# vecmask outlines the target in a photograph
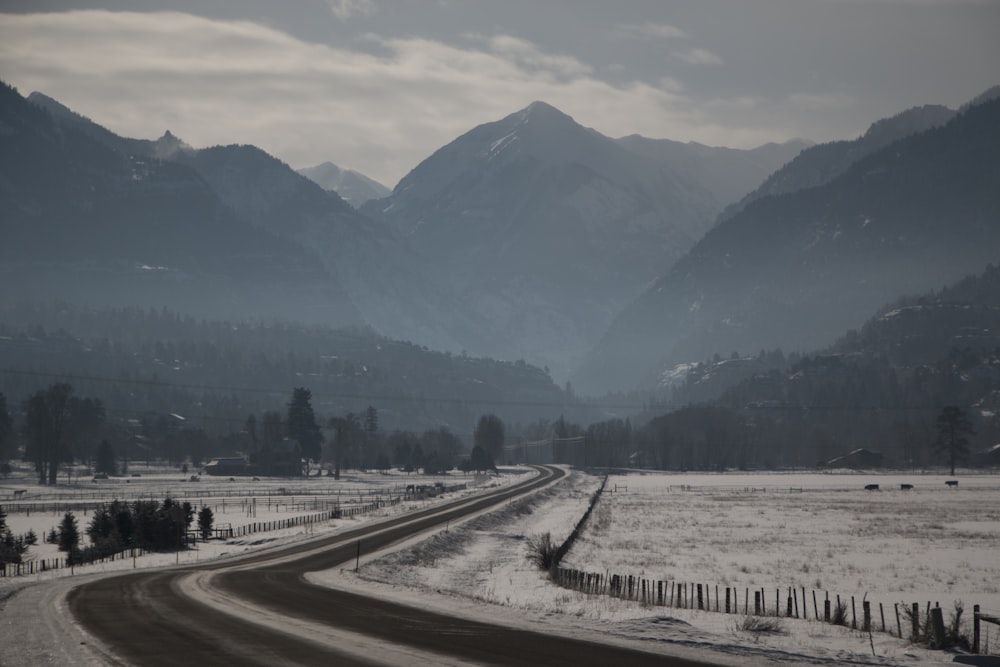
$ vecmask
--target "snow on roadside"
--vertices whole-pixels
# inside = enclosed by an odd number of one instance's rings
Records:
[[[557,587],[527,561],[526,537],[549,531],[560,542],[585,510],[591,493],[600,484],[600,478],[573,471],[567,481],[529,499],[511,504],[426,539],[364,562],[357,575],[345,570],[310,574],[309,580],[325,585],[362,590],[427,608],[566,635],[639,646],[643,649],[717,661],[721,664],[791,664],[938,665],[952,662],[952,654],[930,651],[881,633],[868,633],[811,621],[781,619],[781,633],[758,633],[739,629],[742,616],[645,606],[604,596],[591,596]],[[630,558],[646,558],[648,571],[661,571],[649,563],[670,555],[652,526],[660,515],[670,517],[673,510],[660,505],[645,507],[638,528],[630,526],[635,545],[618,545],[602,565],[617,572],[635,564]],[[586,568],[585,560],[600,554],[600,545],[592,544],[572,550],[567,563]],[[619,487],[629,485],[629,496],[640,497],[636,475],[617,480]],[[612,478],[608,487],[613,490],[616,480]]]

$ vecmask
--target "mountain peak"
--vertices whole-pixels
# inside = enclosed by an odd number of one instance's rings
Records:
[[[534,101],[526,107],[516,114],[518,121],[522,124],[532,121],[539,122],[567,122],[575,123],[572,117],[564,113],[555,107],[543,101]]]
[[[168,130],[166,130],[162,136],[153,142],[153,152],[159,159],[169,159],[179,153],[193,151],[192,147],[187,144],[182,140]]]

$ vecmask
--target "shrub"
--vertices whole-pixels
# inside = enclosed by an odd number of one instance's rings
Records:
[[[742,631],[757,634],[786,634],[786,630],[783,622],[779,617],[766,617],[749,615],[736,622],[736,629]]]
[[[527,541],[528,556],[528,560],[534,564],[541,570],[546,571],[551,570],[555,563],[555,557],[559,547],[553,540],[549,532],[542,533],[544,534],[529,537]]]
[[[836,625],[845,626],[848,624],[847,615],[847,607],[846,602],[838,600],[838,601],[833,610],[831,619],[831,623]]]

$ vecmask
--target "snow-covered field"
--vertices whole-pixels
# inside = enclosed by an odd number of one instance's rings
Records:
[[[959,488],[947,488],[944,477],[928,475],[778,474],[671,475],[638,473],[612,476],[582,536],[563,564],[585,570],[752,589],[794,586],[851,597],[886,603],[888,625],[894,625],[893,602],[939,602],[949,612],[955,599],[963,601],[969,618],[973,603],[1000,612],[1000,476],[959,475]],[[660,607],[570,591],[554,585],[526,560],[528,538],[547,532],[561,542],[582,515],[601,478],[574,470],[565,481],[536,494],[362,561],[360,572],[334,570],[308,575],[316,583],[364,590],[421,606],[545,631],[618,643],[639,643],[647,648],[735,665],[806,664],[937,665],[951,663],[955,654],[929,651],[883,633],[869,634],[813,621],[781,619],[781,633],[756,633],[740,629],[740,616]],[[91,502],[94,498],[171,497],[213,507],[217,523],[240,525],[313,513],[314,502],[357,502],[379,493],[387,496],[410,484],[431,484],[439,479],[412,475],[352,475],[334,483],[332,479],[182,482],[182,474],[149,471],[138,478],[58,487],[54,492],[16,479],[0,483],[0,504]],[[343,519],[229,540],[212,540],[178,556],[181,563],[232,555],[342,530],[459,495],[448,494],[441,498],[405,502],[356,519]],[[61,510],[7,513],[15,534],[32,528],[41,536],[62,519]],[[6,613],[3,588],[71,575],[64,570],[26,577],[0,579],[0,618]],[[133,567],[128,560],[77,568],[76,575]],[[138,568],[174,564],[175,553],[138,558]],[[1000,647],[1000,628],[983,624],[984,636],[994,656]],[[37,545],[29,555],[46,559],[56,554],[55,545]],[[471,478],[449,474],[444,483],[472,482]],[[523,479],[522,474],[504,474],[499,484]],[[29,490],[21,499],[7,500],[17,487]],[[82,531],[90,515],[76,511]],[[864,491],[865,484],[879,483],[881,491]],[[901,483],[914,484],[913,490],[900,491]]]
[[[874,602],[875,628],[880,628],[878,601],[885,602],[887,626],[895,626],[893,602],[940,602],[948,617],[955,600],[963,601],[970,622],[973,603],[1000,612],[1000,476],[961,475],[959,488],[947,488],[944,477],[931,475],[777,474],[744,475],[638,474],[610,476],[607,490],[564,565],[584,570],[735,587],[774,591],[792,585],[818,591],[821,614],[823,591],[857,599],[859,617],[863,595]],[[672,651],[712,646],[718,659],[737,664],[779,662],[931,665],[951,662],[954,654],[929,651],[880,632],[867,633],[808,620],[781,619],[781,633],[756,633],[739,630],[740,616],[656,607],[561,589],[528,563],[525,538],[547,532],[562,541],[582,513],[601,479],[575,471],[567,483],[362,566],[366,587],[381,581],[387,592],[428,605],[428,593],[444,609],[470,599],[495,605],[494,617],[600,635],[611,640],[639,638]],[[983,633],[995,655],[1000,647],[999,628],[983,624]],[[314,578],[334,585],[349,585],[350,573],[328,573]],[[901,491],[902,483],[913,484],[913,490]],[[877,482],[881,491],[863,490]]]
[[[275,530],[261,531],[241,537],[200,541],[193,548],[174,553],[147,554],[135,560],[96,563],[75,568],[77,574],[188,563],[238,554],[268,546],[276,546],[321,534],[327,534],[478,492],[498,484],[508,484],[524,478],[517,473],[488,478],[462,474],[431,476],[401,473],[345,473],[338,482],[331,477],[313,477],[306,479],[272,478],[251,479],[203,476],[200,482],[190,481],[190,475],[156,466],[132,465],[131,471],[140,475],[92,481],[90,476],[68,485],[62,477],[57,487],[39,486],[26,468],[0,482],[0,504],[7,513],[6,523],[16,536],[34,529],[39,541],[22,557],[25,562],[66,558],[57,545],[43,541],[46,534],[59,525],[66,511],[72,511],[78,522],[82,547],[90,544],[85,532],[97,504],[119,500],[131,502],[137,499],[162,501],[167,496],[179,502],[189,501],[197,512],[203,505],[212,508],[215,527],[240,527],[315,515],[334,507],[347,508],[370,505],[374,500],[390,501],[403,497],[402,501],[357,516]],[[448,486],[465,484],[468,489],[416,499],[406,495],[407,485],[433,486],[438,483]],[[25,577],[0,577],[0,588],[71,575],[69,570],[59,569]]]

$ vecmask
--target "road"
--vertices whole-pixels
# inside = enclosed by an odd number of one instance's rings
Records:
[[[577,667],[589,665],[690,666],[705,664],[599,643],[571,639],[460,618],[309,583],[304,574],[353,563],[358,554],[371,553],[419,533],[505,501],[514,496],[543,486],[565,473],[557,468],[543,467],[539,478],[483,496],[427,510],[331,537],[246,558],[237,563],[218,563],[102,578],[75,588],[68,595],[69,608],[85,630],[112,649],[113,655],[104,656],[109,662],[147,666],[174,665],[364,665],[409,664],[558,665]]]

